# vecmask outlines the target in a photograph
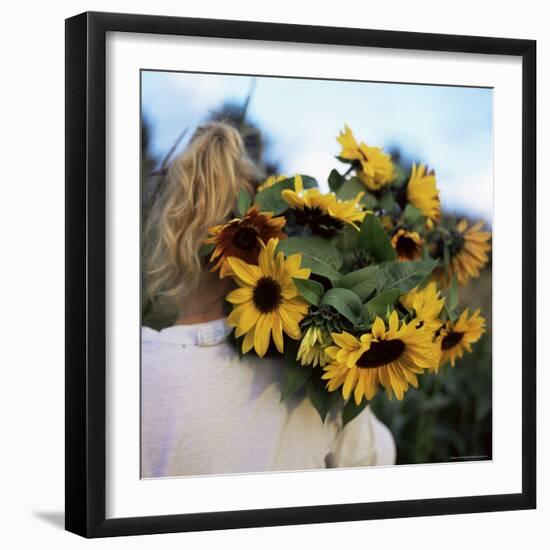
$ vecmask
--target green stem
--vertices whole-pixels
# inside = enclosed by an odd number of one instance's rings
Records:
[[[343,175],[342,177],[344,178],[349,175],[354,168],[355,168],[352,163],[348,169]]]

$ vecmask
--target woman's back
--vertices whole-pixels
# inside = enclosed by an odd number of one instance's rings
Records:
[[[232,219],[241,192],[254,193],[256,181],[255,169],[247,157],[242,137],[235,128],[223,123],[212,123],[197,129],[186,149],[171,162],[161,190],[147,218],[144,250],[145,288],[151,310],[175,313],[175,325],[158,332],[144,327],[142,342],[142,477],[155,477],[291,470],[393,463],[395,456],[393,440],[388,430],[379,423],[368,408],[343,429],[341,415],[334,412],[323,424],[309,399],[296,399],[281,404],[280,389],[283,364],[275,360],[257,357],[265,355],[272,334],[278,350],[283,353],[284,337],[297,340],[300,334],[299,322],[308,308],[295,289],[293,278],[309,275],[309,270],[300,268],[294,256],[281,262],[272,258],[278,238],[287,237],[282,229],[286,220],[250,209],[257,225],[243,225],[242,232],[217,233],[223,253],[218,249],[215,263],[201,255],[201,246],[214,229],[222,227]],[[261,263],[272,275],[261,279],[269,283],[257,297],[260,302],[244,307],[242,297],[254,298],[252,289],[238,291],[233,271],[224,262],[239,261],[242,253],[249,261]],[[224,303],[237,295],[240,306],[232,311],[232,323],[237,316],[250,325],[235,331],[237,337],[247,332],[243,342],[257,351],[240,359],[235,349],[225,342],[229,331],[224,316]],[[278,296],[275,301],[265,293],[270,289]],[[254,265],[251,269],[255,274],[261,267]]]
[[[273,359],[240,358],[234,348],[225,341],[229,330],[224,319],[199,324],[173,326],[159,332],[144,327],[142,335],[142,477],[157,477],[294,470],[391,464],[395,459],[395,449],[391,434],[368,409],[342,429],[341,415],[334,413],[323,423],[308,399],[293,398],[287,403],[280,403],[281,363]]]

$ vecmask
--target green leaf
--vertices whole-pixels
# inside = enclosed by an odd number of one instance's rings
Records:
[[[332,407],[336,405],[339,399],[339,391],[330,392],[325,388],[325,383],[321,378],[321,370],[317,368],[317,372],[306,381],[306,393],[312,404],[317,411],[323,423],[324,423],[327,415]]]
[[[382,316],[386,315],[388,309],[391,309],[399,298],[401,294],[400,289],[395,288],[377,295],[367,303],[367,310],[369,314],[375,316],[375,315]]]
[[[384,263],[379,266],[379,281],[378,290],[382,292],[394,289],[398,289],[401,294],[405,294],[424,281],[431,273],[437,264],[437,260],[430,259],[412,262],[388,262]]]
[[[353,177],[343,183],[336,193],[337,198],[341,200],[346,200],[355,199],[358,193],[363,192],[364,194],[360,202],[365,208],[370,209],[377,205],[377,200],[375,196],[368,191],[358,178]]]
[[[245,217],[246,213],[250,207],[252,202],[252,198],[248,192],[243,189],[241,189],[238,196],[237,205],[238,211],[241,217]]]
[[[455,311],[458,306],[458,283],[457,279],[456,274],[452,275],[449,291],[449,296],[448,305],[450,310]]]
[[[200,247],[199,252],[199,256],[202,257],[209,256],[213,251],[216,245],[213,243],[207,243],[209,244],[204,244]]]
[[[348,224],[347,223],[343,229],[339,231],[333,242],[337,249],[343,252],[354,252],[357,250],[357,246],[359,231],[354,227]]]
[[[242,353],[242,341],[244,337],[237,338],[233,329],[228,335],[226,340],[229,344],[235,348],[241,360],[245,354]],[[225,302],[223,307],[231,305],[227,302]],[[248,352],[252,354],[256,351],[253,349]]]
[[[341,162],[348,164],[352,164],[356,161],[352,159],[347,159],[343,157],[339,156],[335,156],[335,158],[339,160]]]
[[[429,412],[438,411],[447,407],[453,403],[452,397],[448,395],[440,394],[442,395],[434,395],[428,399],[424,400],[421,404],[421,411],[425,413]]]
[[[394,187],[401,187],[408,179],[409,175],[400,164],[394,161],[395,178],[391,185]]]
[[[298,346],[297,342],[287,341],[285,343],[285,354],[284,352],[285,362],[283,368],[283,376],[281,394],[281,402],[288,400],[292,396],[303,387],[312,374],[312,368],[303,366],[296,360]]]
[[[344,182],[346,181],[344,176],[340,174],[337,170],[333,169],[330,173],[328,178],[328,182],[330,190],[334,192],[338,191]]]
[[[444,244],[443,249],[443,264],[445,272],[448,272],[450,263],[450,252],[449,248],[447,244]]]
[[[378,266],[370,266],[351,272],[345,275],[339,280],[338,285],[339,287],[348,288],[357,294],[361,300],[365,300],[377,288],[378,282]]]
[[[393,288],[395,289],[388,290],[378,295],[371,299],[368,303],[371,304],[376,304],[378,305],[382,304],[389,305],[394,305],[401,295],[401,291],[397,288]]]
[[[298,253],[302,255],[302,267],[310,268],[313,273],[326,277],[334,284],[338,281],[341,276],[338,270],[341,266],[343,261],[342,256],[338,249],[327,240],[317,236],[310,237],[290,237],[281,241],[278,246],[278,250],[283,252],[287,256]]]
[[[419,209],[415,207],[411,204],[407,204],[403,213],[405,222],[410,225],[414,226],[421,223],[425,223],[425,217]]]
[[[389,191],[379,198],[378,203],[378,207],[384,209],[388,213],[393,213],[396,206],[395,200],[391,192]]]
[[[282,196],[282,191],[286,189],[294,190],[294,177],[287,178],[277,183],[272,186],[257,193],[254,201],[261,211],[271,212],[275,215],[281,214],[288,209],[288,205]],[[309,176],[302,175],[302,180],[304,189],[318,187],[316,180]]]
[[[328,391],[318,387],[318,385],[313,382],[311,378],[306,382],[306,393],[312,404],[317,411],[320,417],[323,424],[329,411],[328,402]]]
[[[363,399],[359,405],[356,404],[354,398],[350,398],[344,407],[342,413],[343,427],[347,424],[357,416],[365,409],[368,404],[368,400]]]
[[[309,303],[313,305],[318,305],[323,294],[324,288],[322,284],[318,282],[313,280],[303,279],[293,279],[298,291],[303,298]]]
[[[448,319],[449,319],[454,322],[455,322],[458,318],[459,317],[456,311],[451,310],[445,303],[444,307],[444,311],[446,314]]]
[[[396,259],[396,252],[392,245],[389,237],[385,232],[376,216],[372,215],[367,215],[364,219],[360,230],[358,242],[360,248],[366,251],[378,262],[391,261]]]
[[[457,311],[458,303],[458,284],[456,274],[453,274],[450,285],[448,294],[448,298],[445,304],[445,310],[450,320],[454,322],[458,319],[459,316]]]
[[[357,324],[360,320],[362,308],[362,304],[361,300],[357,294],[350,290],[345,288],[334,288],[327,291],[323,296],[320,304],[329,305],[354,324]]]

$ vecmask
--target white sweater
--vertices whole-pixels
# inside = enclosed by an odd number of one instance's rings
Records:
[[[142,328],[142,409],[141,414],[142,478],[312,469],[390,464],[395,463],[395,445],[390,432],[368,408],[342,429],[341,414],[330,414],[324,425],[308,399],[295,398],[286,403],[280,403],[281,362],[275,359],[239,358],[235,349],[225,341],[229,330],[224,319],[202,324],[170,327],[158,332],[148,328]]]

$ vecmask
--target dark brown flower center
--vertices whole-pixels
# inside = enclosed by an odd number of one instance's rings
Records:
[[[441,346],[442,350],[446,350],[450,349],[454,347],[463,339],[464,333],[460,332],[451,332],[442,339]]]
[[[244,225],[237,229],[233,237],[232,242],[236,247],[242,250],[249,250],[253,248],[258,245],[257,238],[259,234],[256,228],[252,226]]]
[[[392,340],[385,340],[371,343],[369,350],[363,353],[357,362],[357,366],[361,368],[376,368],[393,362],[401,356],[405,348],[405,344],[400,339],[396,339]]]
[[[454,229],[453,228],[450,232],[452,240],[450,247],[450,253],[451,257],[452,257],[460,253],[464,247],[465,241],[464,237],[461,233]]]
[[[416,241],[410,237],[406,236],[401,236],[397,239],[396,246],[396,250],[399,256],[403,258],[413,259],[420,253],[420,248]]]
[[[440,259],[444,257],[445,248],[447,245],[450,257],[452,258],[458,255],[463,250],[465,243],[465,239],[463,235],[455,229],[451,229],[449,232],[450,238],[445,241],[441,235],[437,235],[432,241],[430,245],[430,255],[434,258]]]
[[[314,234],[327,238],[333,237],[344,226],[343,222],[322,211],[319,207],[310,208],[305,206],[304,208],[295,210],[295,218],[297,223],[301,225],[308,226]]]
[[[281,288],[280,283],[269,277],[262,277],[257,282],[253,292],[253,300],[254,304],[259,311],[263,313],[268,313],[276,309],[282,301]]]

